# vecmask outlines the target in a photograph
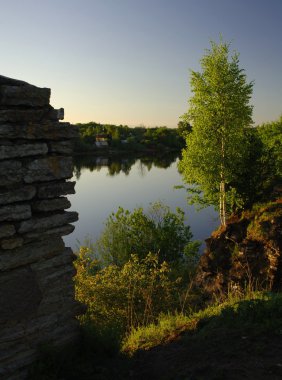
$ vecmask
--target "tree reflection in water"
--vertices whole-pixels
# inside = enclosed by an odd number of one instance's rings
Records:
[[[74,165],[74,175],[78,181],[79,177],[80,179],[82,169],[87,169],[91,171],[100,171],[101,169],[106,167],[108,170],[108,175],[113,176],[123,173],[128,176],[133,165],[138,162],[139,164],[139,173],[142,177],[154,167],[161,168],[168,168],[179,156],[179,152],[175,152],[160,156],[144,156],[140,157],[128,156],[101,157],[90,155],[78,155],[73,157]]]

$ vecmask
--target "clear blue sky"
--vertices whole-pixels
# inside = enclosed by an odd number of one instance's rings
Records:
[[[51,104],[55,107],[65,107],[65,121],[76,122],[94,121],[106,123],[153,126],[158,125],[176,126],[179,118],[187,109],[187,101],[190,95],[189,82],[189,69],[200,70],[199,61],[211,39],[218,41],[220,32],[226,41],[232,41],[232,47],[240,53],[240,66],[245,69],[249,81],[255,80],[253,102],[255,124],[278,118],[282,112],[282,0],[4,0],[0,0],[1,18],[0,27],[1,53],[0,74],[24,80],[41,87],[50,87],[52,91]]]

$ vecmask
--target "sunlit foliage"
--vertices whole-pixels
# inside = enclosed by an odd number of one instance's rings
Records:
[[[96,254],[106,264],[124,265],[130,258],[131,254],[135,254],[141,259],[145,258],[149,252],[158,253],[160,261],[175,262],[180,261],[190,254],[194,255],[198,251],[199,243],[195,242],[191,243],[192,235],[189,226],[185,225],[184,220],[184,212],[178,208],[175,213],[171,212],[169,207],[159,202],[151,205],[150,209],[146,212],[141,208],[135,209],[131,212],[120,207],[117,212],[110,215],[105,224],[105,228],[97,242],[96,246]]]
[[[244,169],[245,162],[248,152],[248,142],[245,131],[251,123],[252,107],[249,103],[252,92],[253,82],[247,83],[246,76],[244,70],[240,69],[238,54],[234,53],[230,58],[230,45],[221,40],[219,44],[211,41],[211,47],[201,59],[202,72],[191,71],[191,90],[193,94],[190,99],[188,112],[182,118],[192,124],[192,132],[187,135],[186,140],[187,147],[183,152],[183,157],[180,163],[180,168],[186,183],[193,184],[199,187],[198,196],[194,200],[216,205],[219,205],[221,221],[224,225],[228,206],[234,207],[233,203],[237,201],[241,203],[236,190],[236,184],[230,185],[234,178],[234,172],[238,173],[238,168]]]

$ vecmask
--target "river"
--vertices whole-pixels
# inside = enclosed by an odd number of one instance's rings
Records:
[[[186,223],[190,225],[194,238],[203,242],[218,225],[218,219],[217,214],[211,206],[200,211],[196,211],[195,207],[187,204],[185,189],[175,189],[175,185],[182,185],[182,180],[177,168],[178,157],[174,156],[168,156],[161,158],[126,158],[110,159],[105,157],[77,156],[74,160],[75,165],[73,178],[76,182],[76,194],[68,196],[72,205],[70,209],[79,213],[79,221],[75,223],[75,229],[72,234],[64,238],[66,245],[72,247],[74,251],[87,240],[95,241],[103,230],[104,222],[111,213],[117,211],[119,205],[125,209],[132,210],[137,207],[142,207],[146,210],[151,203],[161,201],[170,207],[173,212],[178,206],[185,211]]]

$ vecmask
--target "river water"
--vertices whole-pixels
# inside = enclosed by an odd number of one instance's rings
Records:
[[[72,179],[76,181],[76,194],[68,196],[72,205],[70,210],[79,212],[79,221],[75,223],[75,229],[72,234],[64,238],[66,245],[72,247],[74,251],[87,240],[95,241],[103,230],[104,222],[112,212],[116,212],[119,206],[132,211],[135,207],[142,207],[146,210],[151,203],[161,201],[170,207],[173,212],[178,206],[185,211],[186,224],[190,225],[194,238],[203,242],[218,225],[217,213],[210,207],[197,212],[195,207],[187,204],[185,189],[175,189],[175,185],[183,185],[182,180],[177,168],[178,157],[168,155],[164,158],[125,158],[111,159],[104,157],[80,156],[75,158],[74,175]]]

